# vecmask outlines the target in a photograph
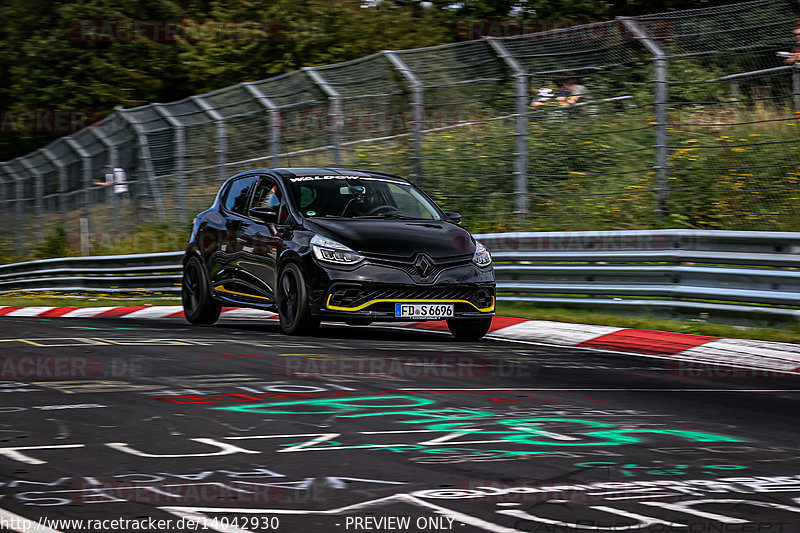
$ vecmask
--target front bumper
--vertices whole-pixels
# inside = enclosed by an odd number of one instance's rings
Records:
[[[364,286],[350,283],[338,283],[331,286],[319,312],[327,317],[358,318],[387,321],[408,321],[413,319],[407,318],[396,318],[395,313],[395,303],[446,303],[453,304],[454,318],[468,318],[493,316],[495,307],[495,289],[493,285],[470,285],[435,287],[384,285],[373,284]]]
[[[329,320],[345,320],[416,321],[420,319],[401,318],[395,317],[395,303],[416,303],[453,304],[454,318],[493,317],[495,306],[495,283],[492,269],[482,269],[468,263],[442,269],[427,281],[416,280],[411,269],[391,267],[368,262],[359,268],[344,270],[328,268],[315,262],[317,275],[313,276],[310,294],[311,313]]]

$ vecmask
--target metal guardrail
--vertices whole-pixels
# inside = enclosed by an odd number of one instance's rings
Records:
[[[641,312],[668,312],[672,314],[708,314],[745,317],[800,318],[800,232],[768,232],[680,230],[520,233],[475,235],[493,252],[497,281],[498,300],[533,302],[550,306],[593,308],[637,309]]]
[[[476,235],[493,254],[497,279],[498,300],[532,302],[550,306],[564,306],[584,308],[633,308],[640,312],[701,313],[800,319],[800,233],[770,232],[671,230],[507,233]],[[51,259],[0,266],[0,294],[23,291],[74,291],[117,292],[150,291],[176,293],[180,292],[181,251],[157,254]]]
[[[0,294],[26,291],[39,292],[49,291],[54,292],[149,292],[180,293],[181,265],[182,252],[168,252],[166,253],[48,259],[4,265],[0,266]]]

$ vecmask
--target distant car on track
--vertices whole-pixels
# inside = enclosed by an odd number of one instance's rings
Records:
[[[459,213],[443,212],[424,192],[403,178],[380,172],[326,168],[253,169],[233,176],[222,185],[212,206],[195,218],[183,265],[182,298],[186,319],[193,324],[212,324],[218,320],[222,305],[250,307],[278,312],[281,330],[288,334],[312,334],[323,320],[358,324],[445,319],[451,333],[459,340],[478,340],[488,332],[495,309],[495,283],[491,255],[462,227]]]

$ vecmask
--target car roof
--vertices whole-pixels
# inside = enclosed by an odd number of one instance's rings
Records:
[[[267,173],[279,176],[283,178],[331,175],[340,175],[364,177],[379,177],[392,179],[401,182],[408,183],[408,180],[396,175],[377,171],[341,168],[319,167],[286,167],[284,168],[273,168],[253,169],[236,175],[237,176],[254,173]]]

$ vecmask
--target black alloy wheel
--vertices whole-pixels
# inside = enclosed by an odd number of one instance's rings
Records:
[[[320,319],[312,316],[309,308],[306,284],[301,270],[295,263],[289,263],[281,272],[278,283],[277,292],[277,303],[280,325],[283,332],[289,335],[311,335],[319,328]]]
[[[197,257],[191,257],[183,268],[182,287],[182,301],[185,317],[192,325],[208,325],[213,324],[219,319],[222,305],[213,298],[204,265]]]

